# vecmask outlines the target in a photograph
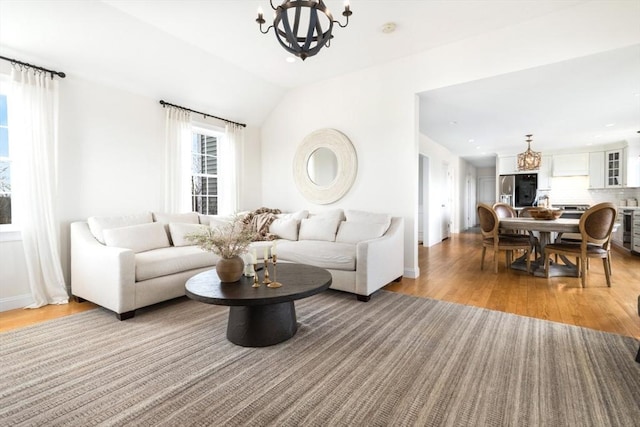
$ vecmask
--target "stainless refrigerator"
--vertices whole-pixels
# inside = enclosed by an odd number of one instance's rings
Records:
[[[520,207],[533,206],[535,201],[537,189],[537,174],[516,174],[514,175],[500,175],[500,188],[499,201],[510,205],[514,207]]]

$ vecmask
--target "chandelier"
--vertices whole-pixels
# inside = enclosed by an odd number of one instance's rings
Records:
[[[285,0],[281,5],[274,7],[273,0],[270,0],[271,8],[275,11],[273,24],[264,31],[262,26],[266,22],[261,9],[258,10],[258,17],[256,21],[260,26],[260,31],[266,35],[272,27],[278,41],[284,49],[303,60],[318,53],[325,46],[329,47],[334,23],[338,24],[341,28],[345,28],[349,22],[349,18],[352,14],[349,3],[345,1],[345,7],[342,15],[346,17],[346,21],[344,25],[334,20],[332,15],[322,0]]]
[[[541,153],[532,151],[530,147],[532,134],[528,134],[530,135],[526,135],[527,139],[528,147],[526,151],[522,153],[518,154],[517,158],[518,166],[518,171],[523,171],[536,170],[540,168],[541,158]]]

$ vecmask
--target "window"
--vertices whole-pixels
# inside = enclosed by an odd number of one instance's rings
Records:
[[[7,98],[6,94],[0,92],[0,225],[12,224],[11,201],[11,165],[9,141]]]
[[[192,190],[191,194],[192,206],[192,210],[202,214],[215,215],[218,211],[218,142],[221,134],[210,130],[198,128],[194,128],[191,151],[192,159],[192,167],[191,176]]]

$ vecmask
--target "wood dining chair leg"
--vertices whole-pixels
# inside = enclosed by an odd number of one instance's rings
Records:
[[[484,261],[486,253],[486,247],[484,247],[482,248],[481,261],[481,270],[483,270]]]
[[[608,267],[607,258],[603,258],[603,266],[604,268],[607,285],[609,287],[611,287],[610,272],[609,268]]]
[[[586,282],[587,264],[587,259],[580,259],[581,282],[583,288],[587,287],[586,286]]]
[[[498,274],[498,250],[494,249],[494,255],[493,259],[494,267],[494,273]]]

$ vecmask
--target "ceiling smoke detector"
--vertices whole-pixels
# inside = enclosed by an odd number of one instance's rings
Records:
[[[394,32],[396,28],[396,24],[392,22],[391,22],[384,24],[382,27],[382,32],[386,34],[388,34]]]

